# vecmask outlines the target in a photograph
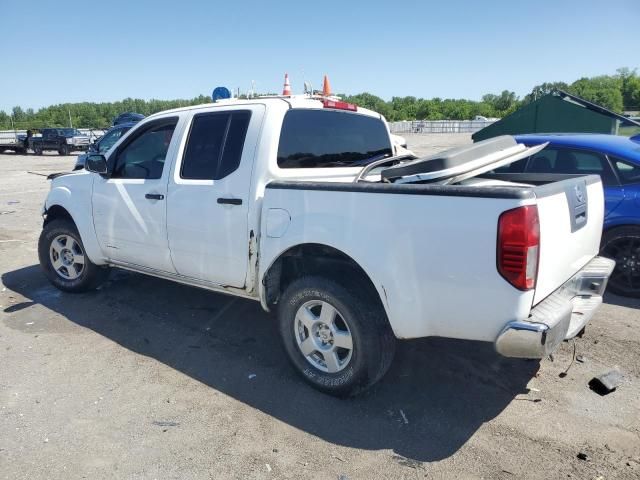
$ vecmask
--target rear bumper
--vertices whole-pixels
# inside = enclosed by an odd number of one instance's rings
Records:
[[[503,356],[521,358],[542,358],[552,353],[563,340],[575,337],[591,319],[601,304],[608,279],[615,266],[615,261],[602,257],[595,257],[573,277],[552,294],[533,308],[528,319],[521,321],[513,321],[508,323],[495,341],[496,350]]]

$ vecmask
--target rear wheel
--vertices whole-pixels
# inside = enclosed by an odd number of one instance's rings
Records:
[[[334,396],[350,396],[358,394],[378,381],[389,369],[395,350],[395,339],[381,305],[376,302],[362,298],[338,283],[322,277],[304,277],[291,283],[283,293],[278,312],[280,332],[286,350],[295,368],[307,382],[317,389]]]
[[[616,266],[608,282],[608,290],[615,294],[632,297],[640,297],[640,227],[636,226],[628,226],[613,229],[605,233],[603,237],[601,252],[603,256],[610,258],[616,261]]]
[[[39,239],[38,250],[40,263],[45,274],[52,284],[61,290],[74,293],[87,291],[98,287],[105,281],[109,273],[109,268],[101,267],[92,263],[85,253],[84,246],[75,226],[69,219],[57,219],[50,222],[45,225]]]

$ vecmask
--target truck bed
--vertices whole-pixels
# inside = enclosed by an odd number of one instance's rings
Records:
[[[344,252],[357,262],[370,276],[383,301],[394,332],[400,338],[435,336],[494,341],[507,321],[527,318],[532,307],[557,289],[597,254],[603,217],[602,187],[598,176],[587,176],[538,185],[464,185],[275,181],[267,184],[264,198],[260,269],[269,267],[270,261],[291,246],[311,241],[328,245]],[[496,268],[497,222],[503,212],[523,205],[538,204],[541,234],[538,282],[535,290],[522,291],[515,288],[501,277]],[[579,185],[583,185],[588,197],[588,214],[584,224],[573,232],[568,196]],[[271,234],[276,228],[270,224],[270,210],[284,210],[289,214],[290,222],[283,235]]]

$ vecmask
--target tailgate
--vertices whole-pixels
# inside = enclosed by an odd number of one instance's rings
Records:
[[[603,226],[604,202],[602,185],[599,176],[590,175],[547,184],[534,189],[537,203],[540,226],[540,246],[538,272],[534,301],[534,305],[540,302],[566,282],[592,259],[598,253]]]

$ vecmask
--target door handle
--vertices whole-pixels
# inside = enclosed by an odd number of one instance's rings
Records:
[[[218,198],[217,201],[218,204],[242,205],[242,199],[232,198]]]
[[[155,200],[162,200],[164,199],[164,195],[162,194],[158,194],[149,193],[145,194],[145,196],[146,199]]]

